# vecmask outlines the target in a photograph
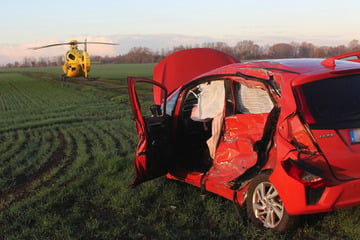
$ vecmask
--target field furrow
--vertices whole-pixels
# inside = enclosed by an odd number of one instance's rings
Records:
[[[31,174],[27,174],[21,173],[15,176],[15,184],[13,184],[11,188],[6,189],[6,190],[1,192],[0,198],[0,202],[2,207],[9,206],[13,201],[17,200],[24,198],[24,196],[28,196],[30,193],[27,188],[31,187],[32,184],[45,176],[50,170],[58,165],[63,158],[66,147],[66,144],[63,133],[59,132],[58,137],[57,135],[59,144],[54,153],[50,157],[46,163],[39,168],[37,172]],[[10,196],[14,196],[11,199]]]
[[[68,170],[72,165],[74,161],[77,157],[77,146],[76,139],[72,136],[71,131],[67,131],[70,129],[63,129],[62,131],[64,138],[64,143],[66,146],[64,149],[64,154],[62,160],[58,162],[57,166],[49,170],[47,175],[43,176],[43,177],[36,188],[38,189],[50,187],[54,186],[57,187],[64,184],[64,182],[68,181],[69,177]],[[52,157],[59,157],[55,153]]]
[[[17,135],[16,132],[10,132],[6,133],[0,134],[0,156],[1,156],[7,152],[11,149],[15,141],[16,143],[17,139]]]
[[[0,111],[4,112],[9,110],[9,107],[7,102],[6,102],[4,94],[1,94],[0,92]]]
[[[27,143],[28,135],[28,133],[20,131],[21,132],[17,131],[16,134],[17,134],[17,138],[15,142],[13,142],[13,143],[9,149],[1,155],[1,160],[0,177],[1,181],[0,182],[0,189],[5,189],[7,184],[4,184],[8,178],[12,179],[11,178],[12,175],[11,170],[14,166],[16,166],[13,159],[24,151],[26,152],[25,147]]]

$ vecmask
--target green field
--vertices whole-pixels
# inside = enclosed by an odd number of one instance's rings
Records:
[[[133,188],[127,187],[134,177],[133,161],[137,138],[127,91],[126,75],[151,77],[154,64],[125,64],[121,65],[93,65],[90,75],[95,80],[89,81],[72,79],[66,82],[60,81],[61,69],[57,67],[0,70],[0,239],[335,239],[360,239],[360,208],[356,207],[333,212],[305,217],[294,232],[282,235],[266,230],[259,230],[246,220],[246,209],[240,209],[241,219],[236,215],[232,202],[210,193],[202,200],[199,189],[186,184],[160,178]]]

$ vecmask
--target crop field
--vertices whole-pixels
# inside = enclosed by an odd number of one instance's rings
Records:
[[[246,219],[246,209],[240,208],[240,217],[235,213],[233,203],[218,196],[208,193],[204,200],[200,197],[200,190],[189,185],[161,178],[145,183],[135,188],[128,187],[134,177],[133,162],[137,139],[126,83],[126,76],[141,76],[151,78],[154,64],[125,64],[121,65],[94,65],[90,74],[93,80],[71,79],[67,81],[60,81],[61,69],[57,67],[0,70],[0,239],[334,239],[360,239],[360,208],[356,207],[333,212],[304,217],[295,231],[281,235],[268,230],[259,230]],[[151,94],[144,89],[144,95]]]

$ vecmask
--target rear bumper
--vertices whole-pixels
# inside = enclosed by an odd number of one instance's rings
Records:
[[[309,202],[310,195],[309,190],[306,189],[304,185],[289,176],[282,167],[277,167],[270,177],[270,181],[273,183],[285,205],[285,208],[290,215],[298,215],[325,212],[348,207],[360,205],[360,180],[354,180],[345,182],[335,186],[327,187],[324,189],[316,190],[312,190],[312,195],[317,196]]]

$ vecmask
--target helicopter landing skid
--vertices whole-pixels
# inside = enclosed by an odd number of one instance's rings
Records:
[[[63,73],[59,79],[61,81],[62,81],[66,82],[71,80],[80,81],[94,81],[98,79],[98,77],[86,77],[88,78],[82,77],[68,77],[64,74]]]

